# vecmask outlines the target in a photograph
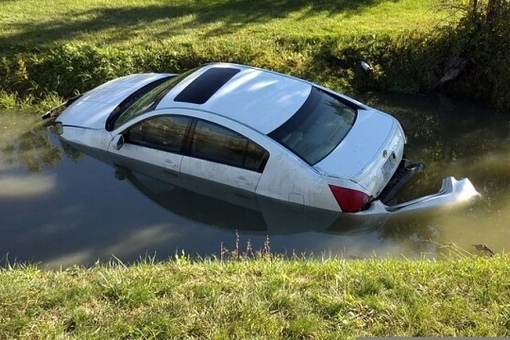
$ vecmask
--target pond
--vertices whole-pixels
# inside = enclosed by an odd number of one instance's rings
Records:
[[[427,169],[411,182],[402,195],[413,195],[437,192],[443,176],[469,177],[482,196],[477,202],[463,207],[398,218],[372,219],[352,219],[318,211],[300,210],[263,199],[253,202],[241,197],[218,200],[207,195],[207,185],[198,183],[200,193],[165,184],[138,173],[120,173],[108,165],[61,142],[48,126],[42,123],[37,115],[19,112],[0,112],[0,241],[0,257],[2,265],[17,262],[36,263],[43,267],[86,265],[118,259],[125,263],[149,257],[158,260],[164,260],[181,253],[202,257],[215,256],[220,258],[235,250],[241,253],[271,252],[293,256],[362,258],[383,257],[402,257],[411,258],[455,256],[477,251],[473,244],[483,244],[495,252],[509,251],[510,233],[510,115],[491,111],[475,104],[433,95],[426,96],[384,95],[364,95],[360,100],[396,116],[401,122],[408,136],[407,157],[427,164]]]

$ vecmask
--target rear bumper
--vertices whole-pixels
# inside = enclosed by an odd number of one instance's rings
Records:
[[[381,201],[387,205],[393,205],[392,202],[395,201],[396,196],[400,189],[413,177],[418,173],[425,169],[425,165],[422,163],[417,163],[404,159],[403,159],[392,177],[384,189],[377,198],[377,199]]]
[[[380,200],[374,201],[368,209],[358,213],[359,214],[371,215],[382,214],[399,214],[438,209],[469,202],[480,195],[476,190],[471,182],[466,178],[458,180],[453,177],[447,177],[443,179],[441,188],[437,193],[395,205],[386,205]]]

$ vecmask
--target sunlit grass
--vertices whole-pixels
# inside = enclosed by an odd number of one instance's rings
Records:
[[[393,35],[406,31],[429,30],[443,23],[448,14],[438,6],[437,0],[366,0],[306,1],[302,0],[288,1],[272,1],[222,0],[201,1],[179,0],[170,2],[164,1],[87,1],[77,2],[69,0],[55,1],[44,1],[23,0],[21,1],[0,1],[0,45],[36,44],[45,45],[52,43],[73,41],[123,46],[150,42],[164,44],[192,42],[214,39],[228,39],[233,36],[254,39],[273,39],[277,37],[307,37],[314,38],[332,35],[352,36],[383,33]]]
[[[199,338],[203,339],[222,338],[330,338],[347,339],[361,336],[510,336],[510,293],[509,260],[506,255],[490,258],[469,258],[436,262],[391,260],[346,261],[342,260],[315,261],[304,259],[290,261],[264,257],[254,260],[244,259],[236,261],[190,261],[185,256],[166,263],[147,261],[127,267],[119,263],[102,265],[89,269],[72,268],[59,271],[44,271],[31,266],[0,270],[0,338]]]
[[[435,69],[418,59],[416,66],[406,49],[419,53],[422,47],[419,39],[411,43],[398,39],[410,34],[422,37],[448,22],[449,11],[437,5],[443,0],[292,0],[225,0],[127,1],[46,1],[20,0],[16,1],[0,1],[0,57],[0,72],[3,76],[0,82],[0,108],[10,108],[27,102],[48,110],[53,100],[47,98],[49,93],[66,98],[89,89],[108,79],[128,73],[154,71],[178,72],[211,61],[237,62],[267,68],[314,81],[345,93],[353,91],[360,83],[353,67],[360,57],[376,64],[393,50],[405,54],[408,65],[402,64],[396,70],[400,80],[391,79],[391,74],[375,64],[374,83],[385,81],[387,87],[412,91],[422,85],[412,77],[399,77],[407,69],[416,74],[416,68]],[[426,80],[436,75],[420,71],[420,77]],[[416,83],[410,84],[404,79],[411,79]],[[442,62],[433,58],[430,63]]]

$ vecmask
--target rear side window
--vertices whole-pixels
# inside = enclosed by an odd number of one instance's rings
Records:
[[[358,111],[354,108],[345,104],[335,97],[316,88],[312,88],[310,95],[300,109],[287,121],[268,135],[290,150],[309,164],[314,165],[323,159],[336,148],[345,137],[352,127],[355,121]]]
[[[211,123],[205,121],[199,120],[195,126],[194,133],[191,140],[190,151],[191,156],[254,171],[262,172],[269,156],[268,152],[258,145],[245,137],[233,131],[221,126]]]
[[[158,116],[146,120],[138,124],[129,130],[125,137],[127,142],[135,144],[174,153],[181,153],[183,149],[184,139],[187,133],[191,120],[189,117],[181,116]]]

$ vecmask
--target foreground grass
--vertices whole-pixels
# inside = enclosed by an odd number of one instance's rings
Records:
[[[103,265],[88,269],[73,268],[60,271],[46,271],[31,267],[0,270],[0,338],[187,338],[353,338],[357,336],[502,336],[510,334],[510,259],[507,255],[491,258],[469,258],[436,262],[391,260],[352,261],[336,260],[329,261],[260,259],[223,262],[219,261],[192,262],[184,258],[164,263],[141,263],[128,267],[120,265]]]
[[[163,45],[203,42],[207,40],[244,41],[274,40],[279,37],[292,38],[320,38],[326,36],[356,36],[370,34],[396,35],[411,31],[426,31],[444,23],[449,13],[440,6],[438,0],[354,0],[312,1],[306,0],[280,1],[215,0],[201,1],[181,0],[167,1],[145,0],[134,2],[130,0],[99,0],[78,2],[71,0],[48,1],[24,0],[22,1],[0,1],[0,46],[5,46],[7,52],[11,46],[28,45],[40,48],[57,43],[84,43],[100,46],[120,46],[127,47],[150,42]]]

